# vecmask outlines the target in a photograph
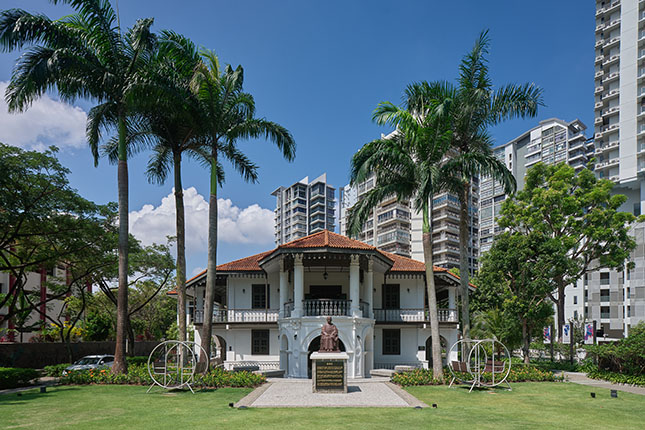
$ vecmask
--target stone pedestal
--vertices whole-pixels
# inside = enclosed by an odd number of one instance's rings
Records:
[[[347,365],[349,357],[347,353],[343,352],[335,353],[315,352],[311,354],[312,368],[312,387],[314,393],[347,393]]]

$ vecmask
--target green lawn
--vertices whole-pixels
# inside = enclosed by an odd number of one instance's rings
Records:
[[[0,395],[0,428],[44,429],[119,429],[175,428],[198,429],[204,428],[235,429],[368,429],[468,428],[482,428],[643,428],[645,424],[645,397],[621,392],[618,399],[610,398],[608,390],[591,388],[573,384],[555,383],[515,383],[512,392],[499,390],[468,393],[466,389],[441,387],[412,387],[408,391],[429,404],[437,403],[438,408],[418,410],[407,408],[371,409],[367,408],[298,409],[256,409],[240,410],[229,408],[227,403],[239,401],[250,389],[223,389],[193,394],[183,392],[173,393],[156,392],[145,395],[146,387],[130,386],[68,386],[48,389],[45,395],[33,390],[21,395]],[[591,399],[589,393],[593,389],[597,394],[597,399]]]

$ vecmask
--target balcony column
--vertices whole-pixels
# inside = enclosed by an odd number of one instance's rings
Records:
[[[367,317],[374,318],[373,311],[373,262],[372,257],[368,258],[367,271],[365,275],[365,292],[364,296],[367,303]]]
[[[279,275],[279,318],[284,318],[284,314],[285,304],[287,302],[288,292],[288,281],[287,274],[285,270],[285,266],[284,257],[280,258],[279,267],[280,270]]]
[[[351,313],[352,316],[356,317],[363,316],[360,313],[360,278],[359,255],[353,253],[350,257],[349,284],[350,289]]]
[[[448,290],[448,316],[447,314],[448,321],[451,321],[453,314],[457,315],[456,311],[457,307],[456,301],[457,291],[457,287],[449,287]],[[459,319],[456,320],[459,321]]]
[[[293,317],[303,317],[304,279],[303,254],[295,254],[294,259],[294,302]]]
[[[452,309],[456,309],[456,287],[449,287],[448,290],[448,308],[452,310]]]

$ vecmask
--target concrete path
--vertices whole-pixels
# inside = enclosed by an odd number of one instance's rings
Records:
[[[570,382],[582,385],[599,388],[612,389],[636,394],[645,395],[645,387],[640,387],[620,384],[616,384],[606,381],[588,378],[585,373],[575,372],[562,372],[566,379]]]
[[[235,406],[267,408],[274,407],[415,407],[429,407],[397,386],[389,382],[387,378],[353,379],[348,380],[348,393],[334,394],[312,393],[312,381],[308,379],[278,379],[270,378],[268,383],[260,387],[239,401]]]
[[[50,377],[41,377],[36,380],[34,385],[29,386],[10,389],[6,389],[0,390],[0,395],[7,394],[14,394],[43,387],[50,387],[56,385],[58,382],[58,378]]]

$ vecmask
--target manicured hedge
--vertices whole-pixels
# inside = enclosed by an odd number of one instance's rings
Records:
[[[68,363],[61,363],[63,364],[59,364],[47,366],[44,367],[44,372],[46,376],[53,377],[61,377],[63,372],[66,368],[70,366],[70,364]]]
[[[4,368],[0,367],[0,389],[7,389],[30,385],[30,381],[38,377],[39,375],[37,371],[33,369],[11,368]]]
[[[440,385],[451,380],[452,376],[448,369],[444,367],[444,380],[438,380],[434,379],[432,370],[428,369],[417,369],[409,372],[395,373],[391,379],[392,382],[402,386],[429,385]],[[513,364],[507,379],[508,382],[531,382],[558,381],[562,379],[555,376],[552,372],[539,369],[535,366],[522,364]],[[482,380],[487,382],[492,380],[492,373],[482,373]],[[469,374],[464,374],[464,380],[472,378]]]
[[[129,365],[128,374],[113,374],[110,369],[95,369],[70,372],[59,381],[63,384],[111,384],[144,385],[151,385],[153,382],[148,373],[147,365]],[[216,388],[225,387],[255,387],[266,382],[266,377],[248,372],[231,372],[218,368],[210,370],[206,375],[196,375],[193,386],[200,387]]]

